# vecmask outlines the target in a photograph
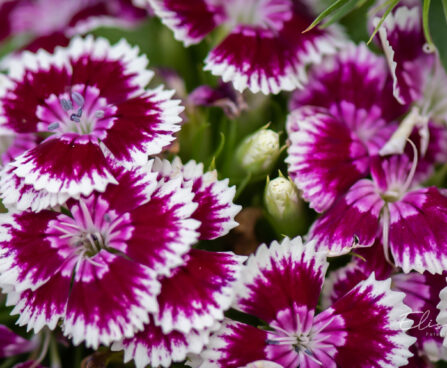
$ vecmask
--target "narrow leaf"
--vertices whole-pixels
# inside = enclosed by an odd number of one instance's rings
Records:
[[[429,15],[431,0],[424,0],[423,7],[423,27],[425,38],[430,47],[430,48],[434,49],[435,48],[431,35],[429,25]]]
[[[444,15],[443,7],[443,3],[440,1],[435,1],[430,5],[429,20],[430,20],[429,24],[432,37],[434,43],[438,50],[438,54],[444,67],[447,73],[447,44],[446,40],[447,28],[447,21]]]
[[[335,11],[331,19],[323,25],[322,24],[322,28],[325,28],[337,22],[346,15],[356,8],[358,4],[357,0],[350,0],[339,9]]]
[[[390,0],[385,4],[390,4],[383,15],[382,16],[379,22],[375,28],[370,38],[367,43],[368,44],[370,44],[374,38],[378,31],[382,25],[386,18],[391,12],[399,2],[401,0]]]
[[[329,15],[334,12],[348,2],[350,0],[336,0],[335,2],[326,9],[302,32],[304,33],[309,31],[319,24],[323,19]]]
[[[447,23],[447,0],[441,0],[443,5],[444,15]]]

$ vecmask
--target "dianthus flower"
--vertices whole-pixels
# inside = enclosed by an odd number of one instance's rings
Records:
[[[386,261],[379,239],[372,247],[354,250],[361,257],[353,257],[352,261],[345,266],[330,274],[323,290],[323,306],[328,307],[348,292],[358,283],[366,279],[374,272],[378,280],[383,280],[391,277],[391,289],[405,293],[404,303],[412,309],[406,316],[414,322],[411,327],[402,322],[402,328],[417,339],[416,343],[409,349],[414,353],[405,368],[428,368],[433,366],[429,363],[447,359],[447,350],[443,345],[443,339],[441,335],[441,325],[435,322],[439,314],[438,305],[440,301],[440,291],[446,287],[445,273],[441,275],[432,275],[428,273],[421,274],[413,272],[404,275]]]
[[[382,367],[400,367],[406,364],[411,354],[408,349],[415,339],[407,335],[399,326],[402,321],[411,327],[411,322],[404,315],[410,311],[402,302],[404,295],[390,290],[390,280],[378,281],[372,276],[361,282],[329,308],[317,314],[316,310],[328,263],[325,252],[315,252],[315,242],[303,244],[300,238],[286,239],[280,244],[274,241],[268,249],[266,245],[261,245],[256,254],[250,257],[242,272],[240,285],[237,290],[236,307],[241,311],[257,317],[265,327],[257,328],[244,323],[227,320],[224,326],[213,335],[206,349],[201,355],[203,361],[200,367],[219,367],[232,368],[243,367],[255,361],[270,361],[286,368],[307,367],[345,368],[373,366]],[[268,367],[270,363],[258,362]]]
[[[81,196],[78,200],[70,199],[60,211],[44,210],[38,213],[27,211],[2,214],[0,230],[0,285],[7,294],[7,305],[15,305],[12,314],[19,314],[18,323],[38,332],[44,326],[54,329],[60,320],[64,334],[72,338],[75,345],[85,340],[86,345],[95,348],[101,343],[106,345],[126,337],[131,337],[149,321],[149,313],[156,313],[160,310],[157,298],[161,289],[160,276],[170,276],[173,269],[185,263],[184,256],[197,240],[200,222],[191,217],[197,207],[192,191],[181,187],[182,179],[178,178],[161,183],[156,180],[157,174],[150,172],[150,167],[136,167],[129,169],[110,163],[109,167],[118,184],[110,184],[103,193],[95,192],[88,196]]]
[[[356,46],[351,45],[334,57],[326,59],[322,66],[315,68],[305,89],[294,93],[290,106],[292,111],[289,116],[287,126],[290,142],[286,161],[289,165],[289,174],[303,194],[303,198],[310,202],[310,206],[320,213],[327,210],[339,196],[358,180],[368,175],[370,171],[371,157],[378,155],[384,146],[398,128],[399,121],[404,114],[409,112],[411,106],[399,104],[393,96],[391,76],[388,72],[384,58],[377,56],[368,50],[365,45]],[[427,124],[430,140],[423,151],[419,132],[414,132],[411,138],[419,148],[418,165],[415,175],[420,180],[426,178],[433,170],[433,163],[447,161],[447,133],[445,128],[431,122]],[[414,157],[410,148],[409,157]]]
[[[106,39],[74,38],[67,48],[58,48],[53,55],[41,50],[35,54],[24,52],[20,59],[10,64],[8,78],[0,87],[0,134],[7,136],[35,136],[35,147],[28,149],[4,167],[0,184],[1,195],[5,205],[13,205],[21,209],[31,208],[37,210],[63,203],[67,198],[90,194],[94,191],[104,191],[108,184],[118,182],[111,172],[107,155],[124,164],[145,164],[149,155],[158,154],[173,141],[174,135],[180,128],[180,113],[183,109],[177,100],[171,100],[172,92],[160,88],[149,90],[145,88],[154,73],[146,69],[147,61],[145,56],[139,56],[137,47],[132,48],[123,40],[112,47]]]
[[[372,179],[361,179],[351,186],[347,192],[339,197],[329,209],[314,223],[309,232],[309,237],[317,241],[318,246],[326,248],[333,254],[344,254],[354,247],[363,247],[372,246],[377,236],[382,236],[385,255],[388,259],[390,251],[395,265],[402,268],[405,273],[414,270],[419,272],[442,273],[447,267],[447,197],[436,187],[421,188],[413,179],[416,163],[411,164],[405,154],[374,160],[371,169]]]
[[[182,0],[147,0],[164,24],[173,30],[175,38],[183,42],[187,46],[201,41],[218,26],[226,27],[229,35],[211,51],[205,61],[205,69],[222,78],[224,82],[232,82],[237,90],[241,91],[247,88],[256,93],[260,91],[265,94],[276,93],[282,90],[292,90],[301,86],[306,79],[306,65],[321,62],[322,55],[334,53],[341,43],[339,33],[332,30],[315,29],[303,34],[302,32],[315,19],[309,1],[277,0],[190,0],[186,3]]]
[[[57,45],[66,46],[69,42],[70,37],[87,32],[93,29],[103,26],[129,27],[135,25],[147,16],[147,11],[134,6],[131,0],[38,0],[34,1],[24,0],[6,0],[0,6],[0,40],[12,36],[22,36],[27,40],[22,48],[31,51],[36,51],[41,48],[52,52]]]
[[[125,350],[125,362],[134,359],[138,368],[149,365],[169,367],[172,362],[183,361],[188,353],[198,354],[209,340],[210,333],[219,327],[219,323],[224,317],[223,312],[228,309],[233,301],[235,284],[238,280],[242,262],[245,258],[226,252],[210,252],[192,248],[184,257],[185,263],[181,266],[176,268],[170,276],[161,279],[161,291],[157,298],[159,310],[151,316],[150,323],[146,324],[142,331],[113,345],[112,350]],[[203,173],[203,165],[191,161],[184,165],[177,159],[172,163],[156,159],[152,169],[161,181],[182,177],[182,187],[191,189],[194,194],[194,201],[198,206],[192,217],[200,221],[201,225],[198,229],[202,240],[214,239],[227,234],[229,230],[237,225],[233,218],[241,208],[232,203],[235,192],[235,187],[228,187],[228,179],[218,180],[216,171]]]

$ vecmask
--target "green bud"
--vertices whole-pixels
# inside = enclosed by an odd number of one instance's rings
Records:
[[[246,171],[255,175],[260,174],[266,174],[271,171],[281,151],[279,139],[279,134],[272,130],[263,128],[243,140],[237,149],[236,154],[236,159],[240,167]]]
[[[268,217],[278,233],[290,236],[295,236],[302,230],[303,224],[301,218],[303,206],[296,187],[290,180],[283,177],[279,177],[272,180],[268,180],[265,190],[264,196],[265,206],[267,211]]]

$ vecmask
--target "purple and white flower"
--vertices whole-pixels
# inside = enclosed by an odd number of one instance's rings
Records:
[[[413,158],[413,151],[409,147],[405,150],[406,139],[409,138],[417,144],[419,164],[415,176],[419,181],[425,180],[433,171],[433,164],[445,162],[447,158],[447,130],[426,118],[423,130],[414,130],[412,110],[406,105],[399,104],[393,96],[391,76],[388,72],[384,58],[374,54],[364,45],[357,46],[351,45],[335,57],[326,59],[321,67],[315,68],[305,89],[295,92],[290,103],[291,112],[288,119],[287,126],[290,142],[286,161],[289,165],[289,174],[303,194],[303,198],[310,202],[310,206],[320,213],[327,210],[339,196],[346,192],[350,186],[360,179],[366,177],[370,171],[372,157],[383,153],[384,147],[397,131],[401,117],[408,113],[402,125],[410,129],[405,132],[403,140],[398,139],[402,152]]]
[[[233,219],[241,211],[242,207],[233,203],[236,190],[235,186],[229,187],[229,179],[218,180],[217,171],[215,170],[204,172],[204,168],[202,163],[197,163],[192,160],[183,165],[180,159],[176,157],[171,164],[168,160],[161,160],[156,157],[152,170],[158,173],[159,180],[173,179],[180,176],[182,180],[182,187],[190,189],[194,194],[194,201],[198,206],[192,217],[201,222],[199,230],[201,240],[211,240],[225,235],[232,229],[239,224]]]
[[[4,325],[0,325],[0,358],[4,358],[12,356],[30,352],[38,348],[38,339],[27,340],[21,337],[12,331]]]
[[[268,249],[265,244],[260,247],[255,255],[250,257],[246,266],[242,272],[241,282],[237,292],[237,308],[244,312],[255,316],[268,325],[264,328],[257,328],[247,324],[228,320],[222,328],[212,336],[207,348],[201,355],[204,360],[200,367],[243,367],[253,362],[265,360],[274,362],[285,368],[306,367],[369,367],[373,361],[376,367],[392,366],[397,367],[405,365],[411,355],[409,348],[415,339],[407,335],[400,327],[401,320],[411,326],[411,321],[402,316],[411,311],[402,302],[404,295],[390,290],[390,281],[377,281],[373,275],[357,285],[352,290],[323,312],[316,314],[320,291],[323,285],[325,273],[328,265],[325,252],[316,252],[314,243],[303,244],[300,238],[286,239],[280,244],[274,241]]]
[[[277,93],[283,90],[291,90],[301,87],[306,78],[306,66],[312,63],[319,63],[323,55],[334,53],[341,44],[339,31],[314,29],[306,33],[302,33],[315,17],[307,1],[279,0],[191,0],[186,3],[181,0],[147,0],[164,24],[173,30],[175,38],[183,42],[186,46],[200,42],[217,27],[225,27],[229,35],[211,51],[205,61],[205,69],[227,82],[231,81],[236,89],[241,91],[247,88],[254,92]]]
[[[411,327],[402,322],[401,326],[409,335],[414,336],[417,340],[411,350],[413,354],[405,368],[432,367],[431,362],[435,362],[441,359],[445,360],[447,356],[447,350],[443,345],[443,339],[440,334],[442,326],[436,322],[439,312],[437,306],[440,301],[440,291],[446,287],[445,273],[441,275],[432,275],[428,273],[421,274],[414,272],[407,274],[398,273],[398,270],[391,266],[385,259],[380,241],[376,241],[373,247],[355,250],[361,257],[356,257],[346,266],[330,274],[323,291],[323,306],[328,307],[347,293],[358,283],[366,279],[374,272],[379,281],[391,277],[392,281],[391,286],[392,290],[405,293],[404,303],[411,308],[411,312],[401,317],[407,317],[414,322]]]
[[[183,109],[177,100],[171,100],[172,92],[160,88],[149,90],[145,88],[154,73],[146,69],[148,61],[145,56],[138,55],[138,48],[129,46],[124,39],[112,47],[106,39],[74,38],[67,48],[58,48],[53,55],[42,50],[35,54],[24,52],[19,61],[10,63],[8,79],[0,89],[0,134],[7,136],[23,134],[45,137],[40,143],[18,156],[4,167],[0,184],[0,191],[6,205],[13,205],[20,209],[32,208],[37,210],[52,205],[61,204],[69,197],[89,196],[93,191],[103,192],[109,183],[118,183],[112,172],[107,156],[124,164],[143,164],[147,162],[148,156],[158,154],[174,140],[174,135],[180,128],[180,113]]]
[[[91,195],[69,200],[61,211],[44,210],[38,213],[27,211],[2,214],[0,230],[0,285],[8,295],[7,304],[15,305],[12,314],[19,314],[18,323],[36,332],[46,325],[53,330],[60,321],[64,335],[71,337],[75,346],[84,340],[86,345],[95,348],[100,344],[108,345],[112,342],[131,337],[149,322],[149,313],[158,313],[160,309],[157,299],[161,288],[160,278],[171,276],[173,270],[187,262],[184,256],[198,239],[200,223],[191,217],[198,205],[193,202],[194,194],[188,189],[182,188],[182,178],[157,183],[157,174],[151,172],[150,162],[149,167],[135,167],[129,170],[117,165],[110,166],[111,172],[119,184],[108,186],[104,193],[95,192]]]
[[[36,51],[41,48],[52,52],[56,46],[66,46],[72,36],[86,33],[101,26],[122,27],[133,27],[148,16],[148,9],[142,9],[133,5],[131,0],[80,0],[76,1],[66,0],[38,0],[34,1],[24,0],[7,1],[0,6],[0,14],[2,22],[0,33],[0,41],[4,38],[10,36],[20,36],[26,40],[22,48],[31,51]]]
[[[143,331],[139,332],[134,336],[112,345],[112,350],[124,350],[125,354],[124,358],[125,362],[133,359],[137,368],[142,368],[148,365],[169,367],[172,362],[179,362],[184,360],[188,354],[199,354],[208,342],[210,333],[219,327],[219,323],[224,317],[223,312],[229,309],[233,301],[235,292],[235,285],[238,280],[242,262],[245,258],[229,253],[210,252],[201,250],[193,249],[186,255],[186,264],[175,269],[172,276],[161,280],[161,292],[158,297],[159,311],[151,317],[150,323],[146,325]]]
[[[402,268],[405,273],[414,270],[419,272],[442,273],[447,267],[447,198],[437,187],[419,188],[413,180],[417,162],[411,163],[406,155],[396,155],[383,159],[376,158],[371,166],[372,179],[360,179],[344,194],[337,198],[333,205],[314,223],[309,232],[310,239],[315,239],[319,247],[327,249],[333,254],[343,254],[349,252],[352,248],[372,246],[378,236],[382,236],[385,255],[388,259],[390,251],[395,265]]]

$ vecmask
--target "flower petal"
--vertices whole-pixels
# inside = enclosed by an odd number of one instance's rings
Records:
[[[329,250],[331,254],[338,255],[346,253],[355,247],[364,247],[371,246],[379,234],[379,216],[384,203],[382,199],[377,193],[374,183],[366,179],[362,179],[352,186],[346,194],[338,199],[329,210],[322,215],[312,226],[309,233],[309,238],[316,241],[318,249],[323,248]]]
[[[119,249],[132,259],[156,271],[158,275],[169,276],[172,269],[185,263],[183,256],[189,251],[191,246],[197,241],[198,235],[197,229],[200,223],[190,217],[197,208],[193,201],[193,193],[189,190],[181,188],[182,178],[176,178],[160,185],[152,195],[149,202],[135,209],[130,212],[130,220],[134,229],[129,240],[127,240],[125,249]]]
[[[442,326],[436,323],[439,312],[437,306],[440,301],[440,294],[442,290],[446,285],[446,275],[433,275],[426,273],[422,274],[417,273],[399,274],[393,276],[392,281],[394,290],[404,292],[405,294],[404,303],[413,310],[407,317],[414,321],[412,328],[407,332],[411,335],[417,338],[416,346],[420,352],[429,357],[431,361],[445,360],[447,357],[447,348],[443,346],[443,340],[441,336],[441,330]]]
[[[73,271],[76,265],[76,258],[71,258],[62,264],[59,271],[55,274],[45,283],[35,290],[26,290],[21,293],[12,292],[8,293],[7,305],[15,305],[12,314],[19,314],[17,322],[20,325],[26,325],[28,330],[32,330],[37,334],[45,325],[51,330],[56,329],[59,320],[65,316],[66,307],[69,294]]]
[[[175,269],[172,276],[161,280],[162,289],[158,299],[159,311],[154,317],[156,325],[160,325],[165,334],[175,330],[188,334],[192,330],[199,331],[212,326],[216,320],[222,320],[224,316],[223,312],[229,309],[234,297],[234,283],[238,281],[241,263],[246,257],[240,257],[230,253],[209,252],[200,250],[192,249],[186,257],[186,264]]]
[[[400,367],[408,363],[408,359],[411,355],[409,347],[415,342],[415,338],[409,336],[403,331],[411,326],[412,322],[405,317],[411,311],[402,301],[405,294],[396,292],[390,290],[391,280],[377,281],[372,274],[368,279],[362,282],[328,309],[317,316],[315,320],[315,326],[324,326],[319,333],[327,338],[320,343],[327,345],[334,345],[337,353],[332,356],[337,365],[344,368],[365,367]],[[332,322],[336,320],[344,323],[336,325]]]
[[[14,172],[15,166],[9,165],[0,173],[0,183],[2,203],[8,208],[20,210],[25,210],[30,209],[35,212],[64,204],[69,197],[68,193],[63,193],[59,192],[55,193],[49,193],[46,189],[36,190],[32,184],[25,184],[25,178],[18,177]]]
[[[307,105],[325,107],[336,117],[345,122],[350,128],[354,132],[367,143],[375,136],[383,134],[381,131],[391,122],[397,119],[407,110],[393,98],[391,85],[386,68],[385,60],[370,51],[366,45],[362,44],[358,46],[351,44],[333,57],[326,58],[321,65],[315,66],[311,72],[309,80],[304,89],[295,91],[289,104],[291,110]]]
[[[37,341],[30,341],[23,338],[19,336],[12,331],[4,325],[0,325],[0,358],[4,358],[29,352],[33,350],[38,347]]]
[[[181,0],[148,0],[157,16],[161,18],[162,23],[173,30],[175,39],[183,42],[187,46],[200,42],[205,37],[224,20],[224,16],[223,8],[218,5],[214,5],[212,1],[202,0],[189,0],[187,4]]]
[[[73,251],[65,244],[52,237],[50,223],[58,217],[57,212],[47,211],[43,211],[38,214],[30,212],[12,213],[2,214],[0,220],[1,225],[0,230],[0,284],[5,284],[14,285],[15,291],[20,292],[27,289],[35,289],[46,282],[52,277],[59,272],[60,268],[64,261]]]
[[[310,207],[320,212],[328,209],[339,195],[343,194],[351,185],[366,175],[369,167],[369,157],[367,148],[349,129],[345,124],[332,115],[325,109],[308,106],[294,110],[288,117],[288,132],[291,143],[288,149],[288,156],[286,161],[289,165],[289,174],[297,186],[303,193],[303,198],[310,202]]]
[[[305,306],[308,311],[316,308],[328,264],[325,252],[315,252],[315,243],[302,244],[301,237],[291,239],[285,238],[282,243],[273,242],[269,249],[265,244],[260,246],[255,255],[250,257],[247,264],[242,271],[240,284],[237,291],[237,308],[244,312],[254,315],[268,323],[276,319],[278,311],[291,309],[294,305],[298,307]],[[295,285],[300,285],[299,289]]]
[[[110,172],[107,162],[98,144],[90,136],[79,136],[72,134],[66,134],[57,138],[50,138],[20,156],[9,165],[16,167],[13,172],[16,176],[24,178],[24,184],[33,185],[34,189],[39,190],[45,189],[48,193],[65,193],[72,197],[83,195],[90,195],[94,190],[103,192],[109,183],[117,183]]]
[[[205,61],[205,70],[209,70],[214,75],[222,77],[224,82],[231,81],[237,90],[242,91],[247,88],[254,93],[261,92],[265,94],[278,93],[282,90],[289,91],[301,87],[306,78],[305,68],[309,63],[320,63],[323,55],[335,53],[340,43],[331,30],[321,30],[316,28],[306,33],[301,32],[311,23],[312,18],[302,13],[295,12],[291,18],[285,22],[279,30],[243,24],[237,26],[217,47],[212,50]],[[243,49],[239,45],[244,45]]]
[[[393,93],[397,100],[402,104],[410,103],[418,99],[421,95],[423,86],[424,68],[427,72],[427,66],[432,60],[432,56],[424,55],[423,49],[425,42],[425,38],[423,34],[420,10],[418,6],[410,8],[401,5],[396,11],[388,15],[379,31],[381,41],[393,79]]]
[[[378,280],[383,280],[389,278],[393,272],[394,268],[385,258],[382,242],[377,238],[375,243],[370,247],[355,249],[356,256],[347,265],[332,272],[326,280],[323,289],[323,295],[322,302],[325,308],[331,305],[356,286],[357,284],[366,279],[374,272]]]
[[[210,331],[206,329],[201,331],[192,330],[185,334],[177,331],[173,331],[168,334],[164,334],[161,328],[154,325],[154,322],[151,318],[149,324],[145,325],[144,330],[132,337],[113,344],[111,349],[117,351],[124,350],[124,362],[126,363],[133,359],[137,368],[143,368],[149,365],[155,367],[161,366],[166,367],[170,367],[173,362],[180,362],[184,360],[188,354],[197,354],[201,352],[205,344],[208,342]]]
[[[153,160],[149,162],[144,166],[134,166],[124,167],[109,159],[110,168],[112,174],[116,179],[119,184],[113,185],[109,185],[103,193],[99,194],[99,197],[107,202],[109,208],[117,211],[117,213],[123,214],[147,203],[158,184],[157,179],[157,175],[150,170],[153,164]]]
[[[94,39],[90,36],[85,38],[76,37],[72,40],[67,48],[58,48],[52,55],[40,49],[37,53],[23,52],[20,56],[4,62],[4,66],[8,71],[8,81],[0,90],[0,125],[1,129],[12,132],[25,133],[36,132],[39,120],[36,114],[37,107],[51,95],[58,96],[65,92],[67,87],[78,85],[89,85],[99,90],[100,96],[106,99],[109,104],[115,104],[141,93],[152,77],[154,73],[146,69],[148,62],[146,56],[139,56],[139,48],[130,46],[124,39],[112,46],[103,38]]]
[[[217,332],[212,335],[206,350],[201,353],[204,362],[198,368],[240,368],[254,361],[266,359],[266,355],[265,351],[267,336],[267,332],[263,330],[242,323],[226,320],[223,326]]]
[[[107,134],[103,141],[106,146],[112,153],[117,160],[125,162],[134,162],[141,165],[147,162],[147,156],[159,153],[171,143],[175,139],[174,134],[180,130],[180,125],[181,119],[179,115],[183,110],[183,107],[179,106],[179,100],[170,100],[175,91],[164,91],[161,87],[123,102],[117,105],[116,118],[111,128],[107,130]]]
[[[388,204],[390,214],[389,237],[390,248],[396,265],[401,267],[406,273],[413,269],[421,273],[425,271],[432,273],[442,273],[447,267],[447,199],[436,187],[432,187],[414,191],[407,194],[399,201]]]
[[[120,255],[115,255],[101,250],[96,256],[82,261],[76,269],[66,311],[66,315],[63,326],[64,334],[71,337],[75,346],[84,340],[87,346],[97,349],[99,344],[109,345],[111,342],[119,340],[125,337],[130,337],[143,328],[143,324],[148,322],[148,312],[155,312],[158,308],[156,297],[160,290],[160,285],[156,278],[156,274],[151,270]]]

